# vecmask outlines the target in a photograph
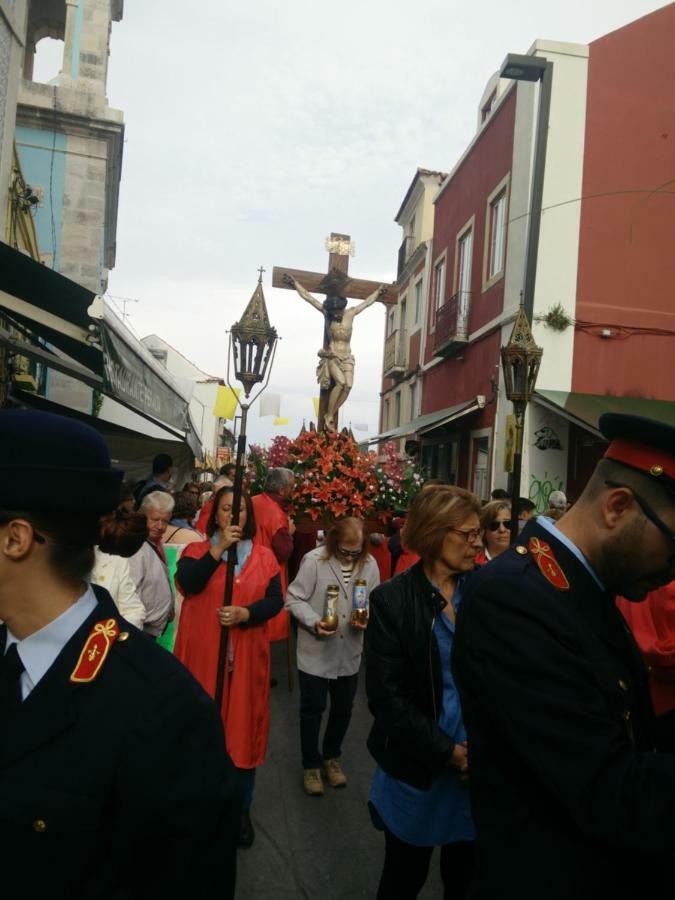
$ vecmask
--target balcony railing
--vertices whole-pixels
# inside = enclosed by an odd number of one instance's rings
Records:
[[[413,235],[405,237],[399,249],[398,258],[397,278],[400,277],[408,260],[411,256],[417,245],[415,241],[415,237]]]
[[[383,373],[385,377],[405,373],[407,365],[407,334],[405,330],[398,329],[392,332],[385,340],[383,368]]]
[[[439,356],[450,355],[467,342],[469,331],[469,319],[471,296],[471,292],[458,292],[449,299],[436,313],[434,341],[434,353]]]

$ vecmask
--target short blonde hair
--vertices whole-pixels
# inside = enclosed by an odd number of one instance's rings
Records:
[[[351,538],[360,539],[362,543],[362,548],[360,556],[354,560],[354,568],[359,571],[362,567],[369,552],[370,543],[369,533],[363,520],[355,517],[346,517],[336,521],[330,529],[326,532],[324,548],[324,560],[337,556],[339,545],[345,540]]]
[[[438,559],[448,530],[459,527],[472,515],[480,516],[481,504],[478,498],[472,493],[464,489],[450,485],[428,485],[413,499],[401,536],[402,542],[408,550],[415,552],[427,563],[433,563]]]
[[[480,515],[480,524],[482,529],[484,530],[490,526],[497,518],[499,512],[506,509],[511,510],[511,505],[510,501],[504,500],[495,500],[486,504],[483,508]]]

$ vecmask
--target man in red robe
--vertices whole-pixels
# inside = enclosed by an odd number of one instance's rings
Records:
[[[254,541],[272,550],[281,568],[282,593],[285,599],[288,582],[288,572],[287,563],[293,551],[293,535],[296,527],[289,518],[285,510],[294,487],[295,475],[290,469],[278,467],[270,470],[266,479],[264,492],[252,498],[257,529]],[[287,612],[283,610],[267,624],[270,641],[285,640],[289,635],[289,621]]]

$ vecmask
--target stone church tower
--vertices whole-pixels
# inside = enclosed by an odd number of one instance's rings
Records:
[[[16,142],[25,178],[37,192],[40,200],[35,219],[40,250],[44,263],[98,294],[106,289],[108,271],[115,263],[117,215],[124,129],[122,112],[108,107],[106,92],[111,28],[123,16],[123,0],[31,0],[28,15],[23,77],[19,86],[16,128]],[[46,36],[63,41],[63,58],[60,74],[47,85],[33,80],[33,65],[36,45]]]

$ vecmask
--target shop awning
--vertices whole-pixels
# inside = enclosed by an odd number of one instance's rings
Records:
[[[483,408],[485,401],[476,398],[472,400],[463,402],[454,406],[420,416],[397,428],[377,435],[369,439],[368,444],[376,444],[411,436],[423,436],[436,429],[448,424],[457,419]]]
[[[102,299],[87,289],[10,247],[0,241],[0,314],[13,329],[12,334],[0,326],[0,345],[42,363],[81,381],[185,441],[197,457],[201,458],[202,447],[189,414],[189,401],[171,376],[154,358],[144,346],[105,305]]]
[[[557,391],[537,390],[533,398],[535,402],[600,437],[598,426],[600,416],[606,412],[612,412],[642,416],[653,419],[672,425],[675,421],[675,402],[636,397],[622,397]]]

